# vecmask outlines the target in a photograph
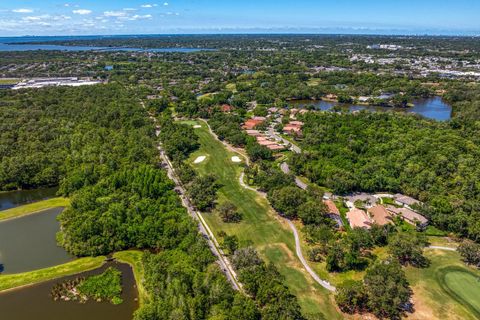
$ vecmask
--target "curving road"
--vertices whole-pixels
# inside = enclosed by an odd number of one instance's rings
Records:
[[[332,292],[336,292],[336,288],[326,281],[320,278],[315,272],[308,264],[302,253],[300,239],[298,231],[292,221],[288,219],[284,218],[286,220],[293,232],[295,240],[296,253],[299,259],[306,270],[319,285]],[[229,151],[235,152],[239,154],[245,158],[247,164],[249,163],[249,159],[247,155],[223,141],[219,140],[215,133],[213,132],[208,123],[208,122],[202,119],[209,129],[210,133],[226,147]],[[242,171],[239,178],[239,182],[242,187],[248,190],[255,191],[263,197],[267,197],[265,193],[258,190],[245,184],[244,179],[244,171]]]
[[[295,226],[291,220],[286,219],[288,223],[294,234],[295,240],[296,249],[296,253],[298,257],[307,271],[312,277],[315,281],[328,290],[333,292],[337,289],[328,282],[320,278],[308,264],[302,253],[301,248],[300,238],[297,230]]]

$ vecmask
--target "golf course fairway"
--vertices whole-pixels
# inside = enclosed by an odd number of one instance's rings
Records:
[[[228,200],[234,203],[243,216],[243,220],[239,223],[224,223],[215,212],[203,214],[205,219],[212,230],[216,234],[223,231],[230,235],[236,235],[242,244],[252,245],[268,263],[273,263],[284,278],[284,282],[298,299],[304,313],[310,315],[327,319],[345,319],[343,315],[337,311],[331,294],[315,282],[302,266],[295,253],[295,243],[293,234],[286,223],[281,220],[271,207],[266,199],[254,191],[246,189],[240,185],[239,178],[243,169],[243,161],[239,163],[232,161],[232,157],[244,158],[233,152],[228,151],[225,146],[210,133],[207,125],[202,121],[185,121],[181,123],[197,127],[194,132],[199,136],[200,149],[191,155],[189,162],[192,163],[198,156],[207,156],[206,160],[193,166],[199,175],[214,174],[222,186],[218,193],[220,203]]]

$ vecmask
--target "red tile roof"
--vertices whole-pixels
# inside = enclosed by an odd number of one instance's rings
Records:
[[[331,200],[324,200],[324,204],[327,206],[328,212],[329,213],[333,214],[340,215],[340,211],[339,210],[336,206],[334,202]]]

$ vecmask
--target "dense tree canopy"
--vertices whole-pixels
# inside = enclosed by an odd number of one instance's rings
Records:
[[[402,116],[397,114],[363,113],[357,114],[337,114],[333,113],[311,114],[305,117],[304,138],[302,144],[306,152],[293,158],[291,162],[292,168],[319,184],[331,188],[339,194],[355,191],[380,192],[384,191],[399,192],[412,196],[427,204],[423,211],[438,226],[445,230],[453,231],[476,240],[480,239],[478,208],[480,204],[480,188],[478,184],[480,177],[480,149],[479,130],[475,127],[462,128],[453,123],[441,123],[412,116]]]

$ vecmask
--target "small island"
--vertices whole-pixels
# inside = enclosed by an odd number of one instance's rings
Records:
[[[121,281],[121,272],[114,268],[110,267],[101,274],[90,276],[86,278],[80,277],[55,284],[51,290],[51,296],[56,301],[73,301],[81,303],[85,303],[91,299],[98,302],[109,301],[115,305],[121,304],[123,301],[121,297],[122,290]]]

